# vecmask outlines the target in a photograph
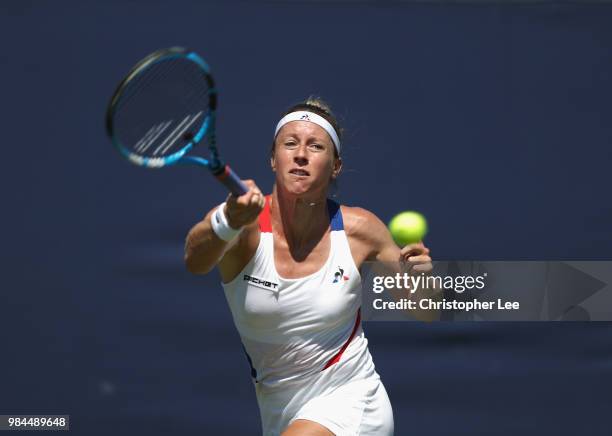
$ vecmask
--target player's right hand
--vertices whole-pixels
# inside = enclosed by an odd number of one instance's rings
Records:
[[[242,180],[248,189],[248,192],[238,197],[230,194],[227,199],[224,212],[227,219],[228,223],[232,228],[237,229],[255,221],[264,207],[265,203],[265,197],[257,186],[253,180]]]

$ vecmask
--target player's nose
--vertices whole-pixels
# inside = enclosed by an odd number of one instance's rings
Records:
[[[294,158],[294,162],[300,164],[300,165],[304,165],[308,163],[307,151],[307,147],[305,145],[301,145],[297,147],[296,146],[295,152],[293,158]]]
[[[304,166],[308,164],[308,159],[304,156],[294,156],[294,161],[297,165]]]

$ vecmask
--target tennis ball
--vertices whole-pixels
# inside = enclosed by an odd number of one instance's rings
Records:
[[[395,242],[400,246],[404,246],[408,244],[421,241],[427,232],[427,223],[423,215],[415,211],[405,211],[398,214],[392,218],[388,225],[391,234]]]

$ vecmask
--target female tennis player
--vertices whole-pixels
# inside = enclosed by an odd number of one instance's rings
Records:
[[[253,181],[245,181],[250,191],[239,197],[230,196],[191,229],[187,237],[185,259],[188,269],[194,273],[207,273],[217,266],[221,274],[224,290],[250,365],[260,411],[264,435],[296,436],[361,435],[384,436],[393,434],[394,426],[392,409],[387,393],[375,369],[361,325],[360,313],[361,283],[359,268],[364,261],[371,260],[396,262],[403,259],[415,272],[429,272],[432,268],[429,251],[421,242],[398,249],[382,221],[364,208],[341,206],[327,198],[328,189],[341,170],[341,130],[329,107],[320,100],[311,98],[289,109],[277,124],[271,154],[271,167],[275,174],[275,184],[271,194],[265,197]]]

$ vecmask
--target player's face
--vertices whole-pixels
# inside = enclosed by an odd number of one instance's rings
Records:
[[[316,124],[306,121],[294,121],[286,124],[279,132],[276,138],[274,152],[271,161],[272,167],[276,174],[276,181],[286,190],[297,195],[309,193],[316,194],[325,194],[331,180],[336,177],[340,170],[341,164],[340,159],[335,158],[333,142],[325,130]]]

